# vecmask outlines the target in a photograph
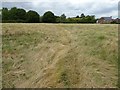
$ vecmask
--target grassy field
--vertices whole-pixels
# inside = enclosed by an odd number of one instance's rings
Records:
[[[21,88],[27,87],[38,88],[49,87],[60,88],[58,87],[71,88],[84,88],[97,87],[95,88],[102,87],[117,87],[118,71],[117,65],[118,61],[118,25],[112,25],[106,24],[108,25],[94,24],[58,24],[2,24],[3,30],[2,29],[3,34],[2,38],[3,42],[3,49],[2,54],[3,52],[2,58],[3,56],[3,87],[23,87]]]

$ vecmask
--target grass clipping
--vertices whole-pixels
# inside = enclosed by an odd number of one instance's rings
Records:
[[[88,24],[90,25],[84,24],[85,25],[75,24],[21,24],[3,24],[3,52],[2,50],[3,56],[3,87],[7,88],[11,87],[18,88],[43,88],[47,87],[54,88],[61,88],[59,87],[68,88],[89,88],[93,87],[95,88],[104,87],[108,88],[113,87],[117,87],[117,79],[118,73],[117,75],[118,68],[117,70],[118,50],[118,44],[117,46],[118,40],[118,29],[117,25],[94,25]]]

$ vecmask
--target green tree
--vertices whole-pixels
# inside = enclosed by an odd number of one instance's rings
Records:
[[[60,16],[55,16],[56,20],[56,23],[60,23]]]
[[[2,9],[0,9],[0,23],[2,20]]]
[[[40,22],[40,17],[38,13],[34,11],[31,10],[27,12],[26,17],[26,21],[30,23],[36,23]]]
[[[8,20],[9,18],[9,12],[7,8],[2,8],[2,20]]]
[[[83,12],[81,15],[81,18],[84,18],[85,16]]]
[[[54,13],[53,13],[50,11],[46,12],[45,12],[42,18],[42,21],[45,23],[55,23],[56,21],[56,19]]]
[[[77,14],[76,18],[80,18]]]
[[[9,12],[9,19],[12,20],[17,20],[18,18],[17,13],[17,9],[18,8],[14,7],[10,9]]]
[[[26,18],[26,11],[23,9],[17,9],[17,13],[16,13],[18,21],[19,20],[25,20]]]
[[[60,17],[60,22],[63,23],[65,22],[66,18],[65,14],[62,14]]]
[[[82,18],[80,18],[80,23],[96,23],[96,21],[95,16],[92,16],[88,15]]]
[[[87,15],[86,18],[85,18],[87,23],[95,23],[96,22],[95,17],[96,16],[91,16]]]

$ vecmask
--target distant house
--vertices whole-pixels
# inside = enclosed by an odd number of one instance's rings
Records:
[[[118,18],[114,19],[113,18],[113,23],[117,23],[120,24],[120,19]]]
[[[97,20],[97,23],[103,24],[110,23],[113,21],[112,16],[110,17],[101,17],[101,18]]]

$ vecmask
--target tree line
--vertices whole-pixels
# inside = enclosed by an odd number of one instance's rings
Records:
[[[85,16],[83,13],[79,16],[79,15],[75,17],[71,17],[67,18],[65,14],[63,14],[60,16],[56,16],[53,12],[49,11],[46,12],[42,15],[44,16],[40,16],[36,11],[31,10],[27,11],[21,8],[14,7],[10,9],[4,7],[3,9],[2,7],[2,22],[5,23],[96,23],[96,20],[94,15],[90,16],[90,15]]]

